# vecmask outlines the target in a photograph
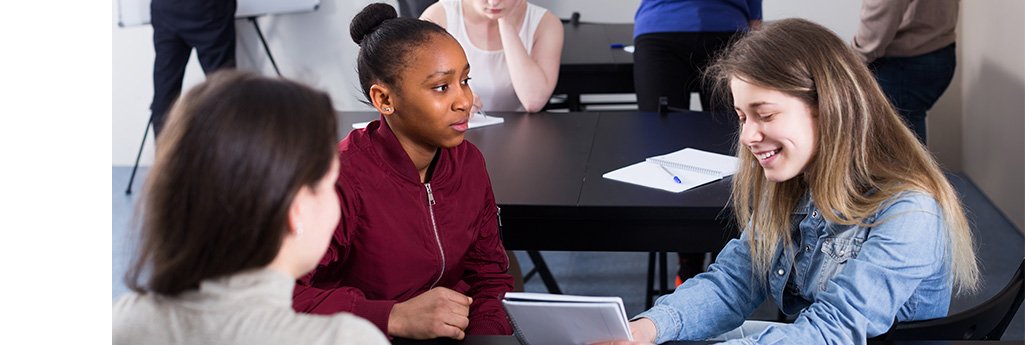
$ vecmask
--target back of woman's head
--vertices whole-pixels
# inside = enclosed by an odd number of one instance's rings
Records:
[[[915,190],[932,195],[943,209],[946,225],[952,236],[955,278],[961,286],[973,289],[977,275],[970,232],[957,196],[930,154],[901,120],[866,66],[846,43],[825,27],[802,19],[786,19],[766,24],[761,30],[752,31],[732,44],[706,72],[727,109],[734,108],[729,83],[734,78],[797,98],[808,105],[816,119],[818,133],[814,156],[800,177],[777,183],[769,182],[755,156],[738,142],[737,154],[742,163],[733,181],[733,199],[738,223],[749,224],[768,238],[788,241],[790,211],[808,190],[817,207],[833,211],[821,213],[831,221],[843,224],[858,224],[877,211],[884,202],[902,191]],[[767,267],[775,244],[763,242],[764,248],[755,248],[758,267]]]
[[[360,46],[357,61],[357,68],[362,90],[369,99],[370,87],[377,82],[392,86],[400,80],[401,70],[409,66],[416,50],[428,45],[433,35],[450,36],[445,29],[432,22],[406,17],[399,17],[392,6],[381,3],[375,3],[367,6],[355,16],[350,25],[350,34],[354,42]]]
[[[165,295],[175,295],[198,286],[200,281],[267,265],[274,259],[288,230],[288,209],[300,187],[313,185],[327,174],[334,158],[337,135],[336,117],[329,98],[326,94],[287,80],[265,78],[248,73],[225,71],[213,74],[204,82],[190,90],[172,109],[167,129],[159,139],[156,161],[150,171],[142,204],[142,244],[135,264],[126,277],[129,287],[139,292],[148,290]]]

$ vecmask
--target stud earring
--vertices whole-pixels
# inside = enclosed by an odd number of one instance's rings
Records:
[[[386,112],[391,112],[392,110],[393,109],[389,107],[385,107],[382,109]]]

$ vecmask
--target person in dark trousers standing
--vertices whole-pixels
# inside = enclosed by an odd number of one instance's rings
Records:
[[[638,106],[640,111],[657,111],[660,97],[667,97],[669,106],[689,110],[691,90],[699,90],[703,111],[711,110],[708,93],[700,82],[702,69],[738,34],[760,25],[762,17],[762,0],[642,0],[635,15],[634,39],[635,43],[634,64],[634,77]]]
[[[865,0],[862,4],[859,28],[851,44],[873,72],[880,86],[906,123],[924,145],[927,139],[926,122],[926,113],[946,90],[952,80],[956,66],[956,54],[955,45],[959,0]]]
[[[199,61],[206,75],[220,69],[236,67],[235,51],[236,47],[236,37],[234,19],[237,6],[237,0],[153,0],[150,7],[155,55],[153,73],[154,92],[151,107],[151,119],[155,136],[159,136],[164,126],[166,114],[181,92],[185,71],[192,49],[196,49]]]
[[[634,78],[638,109],[642,111],[658,111],[660,97],[667,97],[667,106],[682,109],[690,109],[691,90],[698,90],[703,111],[714,111],[706,85],[700,82],[702,70],[722,51],[735,36],[760,25],[762,17],[762,0],[642,0],[635,15],[634,44]],[[679,253],[679,269],[677,273],[676,285],[704,270],[704,253]]]

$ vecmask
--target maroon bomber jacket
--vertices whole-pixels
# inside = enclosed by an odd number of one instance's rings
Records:
[[[437,286],[446,287],[463,293],[473,298],[467,335],[507,335],[513,332],[501,303],[502,296],[513,288],[513,278],[507,273],[509,265],[498,229],[498,210],[482,153],[467,140],[452,149],[442,149],[427,184],[420,182],[419,173],[383,119],[371,122],[365,129],[352,131],[338,146],[340,171],[336,187],[340,200],[342,217],[327,251],[316,269],[298,280],[293,295],[293,308],[301,312],[328,314],[344,311],[366,318],[386,333],[389,314],[394,304],[405,301]]]

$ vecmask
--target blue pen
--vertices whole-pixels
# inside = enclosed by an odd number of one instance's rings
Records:
[[[655,164],[657,165],[668,174],[673,178],[674,182],[678,184],[682,184],[682,182],[680,178],[674,174],[674,173],[664,166],[660,164]]]

